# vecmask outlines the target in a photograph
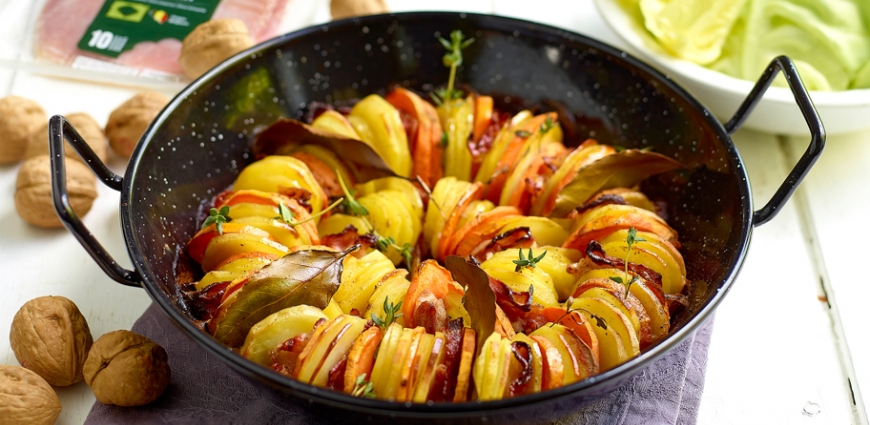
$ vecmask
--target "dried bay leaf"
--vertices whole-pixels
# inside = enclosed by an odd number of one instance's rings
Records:
[[[342,259],[358,247],[354,246],[344,252],[323,248],[301,250],[287,255],[273,262],[255,273],[243,287],[228,297],[218,309],[208,326],[214,338],[230,347],[238,347],[242,345],[250,328],[269,315],[288,307],[304,304],[324,309],[340,284],[342,268]]]
[[[357,182],[364,182],[377,178],[397,175],[386,162],[371,146],[360,140],[349,138],[327,130],[316,128],[295,119],[281,118],[274,122],[254,137],[252,149],[255,158],[271,155],[290,155],[301,145],[317,145],[328,149],[349,166]]]
[[[477,343],[476,358],[486,339],[494,332],[497,318],[496,313],[496,300],[495,295],[490,287],[489,276],[476,264],[459,256],[448,256],[445,261],[445,266],[452,274],[454,279],[465,288],[464,306],[469,315],[470,321],[470,327],[476,331]]]
[[[621,152],[603,157],[580,169],[572,181],[559,192],[551,217],[563,217],[586,202],[594,195],[600,191],[614,188],[629,188],[636,185],[649,176],[685,167],[680,162],[661,154],[634,149],[629,149]]]

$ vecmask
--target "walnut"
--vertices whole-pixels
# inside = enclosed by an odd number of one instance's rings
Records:
[[[330,6],[331,15],[334,20],[358,16],[370,15],[375,14],[388,13],[389,10],[384,0],[332,0]]]
[[[16,210],[21,218],[34,225],[42,227],[63,227],[56,213],[52,198],[50,159],[48,155],[41,155],[25,161],[19,170],[16,182],[16,191],[14,197]],[[79,217],[83,217],[91,209],[93,202],[97,195],[95,176],[88,167],[78,161],[66,161],[66,182],[69,202],[73,210]]]
[[[64,116],[67,120],[84,139],[102,161],[106,162],[108,158],[108,147],[106,137],[100,125],[89,115],[85,113],[74,113]],[[25,155],[25,160],[39,155],[45,155],[49,154],[48,140],[49,134],[48,124],[47,122],[37,130],[31,133]],[[82,162],[84,161],[73,148],[66,142],[64,152],[66,157]]]
[[[29,136],[37,129],[48,121],[45,111],[34,101],[16,96],[8,96],[0,100],[0,164],[7,164],[21,161],[25,156]]]
[[[21,367],[6,365],[0,365],[0,425],[25,424],[41,425],[45,424],[50,425],[55,423],[61,411],[61,404],[55,392],[47,382],[33,371]]]
[[[83,380],[82,367],[93,340],[86,320],[72,301],[62,296],[46,296],[33,299],[25,303],[14,316],[11,327],[10,344],[16,358],[22,366],[35,372],[52,385],[57,386],[68,386]]]
[[[169,383],[171,375],[165,350],[155,342],[141,335],[125,330],[120,330],[105,334],[96,341],[89,352],[83,371],[85,380],[99,401],[105,404],[113,404],[123,406],[137,406],[151,403],[161,395]]]
[[[179,61],[186,75],[192,78],[196,78],[226,59],[254,45],[244,22],[238,19],[230,18],[211,20],[201,24],[185,37],[183,41]]]
[[[111,113],[105,131],[109,140],[109,144],[113,151],[124,158],[129,158],[146,129],[162,109],[170,100],[163,95],[155,92],[141,92],[122,104]]]

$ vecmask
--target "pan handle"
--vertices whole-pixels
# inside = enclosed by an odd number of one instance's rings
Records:
[[[762,97],[780,71],[784,73],[790,89],[811,133],[811,138],[808,148],[791,171],[785,180],[764,207],[753,213],[753,226],[759,226],[766,223],[776,216],[782,206],[786,203],[808,173],[820,156],[825,146],[826,135],[824,126],[814,105],[801,79],[793,62],[787,56],[780,56],[775,58],[764,72],[752,90],[732,117],[724,126],[729,135],[736,131],[743,123]]]
[[[65,138],[75,150],[84,160],[85,164],[110,188],[120,191],[122,187],[123,179],[107,168],[90,147],[66,119],[60,115],[54,115],[49,122],[49,145],[51,166],[52,190],[53,201],[57,214],[67,229],[72,233],[106,274],[116,281],[127,286],[141,287],[141,276],[134,270],[128,270],[118,265],[80,220],[72,209],[69,201],[66,180],[64,145]]]

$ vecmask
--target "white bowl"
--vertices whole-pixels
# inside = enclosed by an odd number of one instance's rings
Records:
[[[685,88],[723,122],[730,118],[749,93],[756,82],[736,78],[672,56],[659,46],[652,36],[630,17],[616,0],[594,0],[601,15],[607,23],[630,47],[653,65]],[[835,92],[811,91],[810,96],[818,111],[828,134],[847,133],[870,128],[870,88]],[[809,131],[790,90],[784,87],[771,86],[742,126],[763,132],[787,135],[809,135]],[[759,77],[765,69],[758,69]]]

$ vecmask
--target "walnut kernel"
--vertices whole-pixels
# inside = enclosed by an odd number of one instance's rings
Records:
[[[146,129],[162,109],[170,100],[163,95],[155,92],[140,92],[114,110],[109,117],[105,132],[109,140],[109,144],[113,151],[124,158],[129,158]]]
[[[83,380],[82,367],[93,340],[86,320],[72,301],[62,296],[46,296],[33,299],[25,303],[13,318],[10,335],[10,344],[16,358],[22,366],[35,372],[52,385],[57,386],[67,386]]]
[[[85,113],[74,113],[64,116],[67,120],[83,138],[92,149],[102,162],[106,162],[108,158],[108,146],[106,137],[100,125],[89,115]],[[25,157],[27,159],[40,155],[49,155],[48,139],[49,135],[48,123],[46,122],[42,127],[31,133],[29,140]],[[70,145],[65,141],[65,146],[64,153],[66,157],[82,162],[84,161]]]
[[[83,371],[85,380],[99,401],[105,404],[113,404],[123,406],[136,406],[151,403],[161,395],[169,383],[171,375],[165,350],[155,342],[141,335],[125,330],[120,330],[105,334],[96,341],[89,352]]]
[[[24,159],[29,137],[33,132],[48,121],[45,111],[34,101],[16,96],[8,96],[0,100],[0,164],[14,163]]]
[[[21,367],[6,365],[0,365],[0,425],[25,424],[40,425],[44,424],[49,425],[55,423],[61,411],[61,404],[55,392],[47,382],[33,371]]]
[[[198,77],[219,63],[237,53],[254,45],[244,21],[232,18],[224,18],[206,22],[196,27],[183,41],[179,61],[186,75],[193,79]]]
[[[16,191],[14,197],[16,210],[21,218],[34,225],[42,227],[63,227],[56,213],[52,198],[51,185],[51,172],[50,159],[48,155],[41,155],[25,161],[19,170],[16,182]],[[97,195],[95,176],[87,166],[78,161],[66,161],[66,182],[69,202],[73,210],[79,217],[83,217],[91,209],[93,202]]]

